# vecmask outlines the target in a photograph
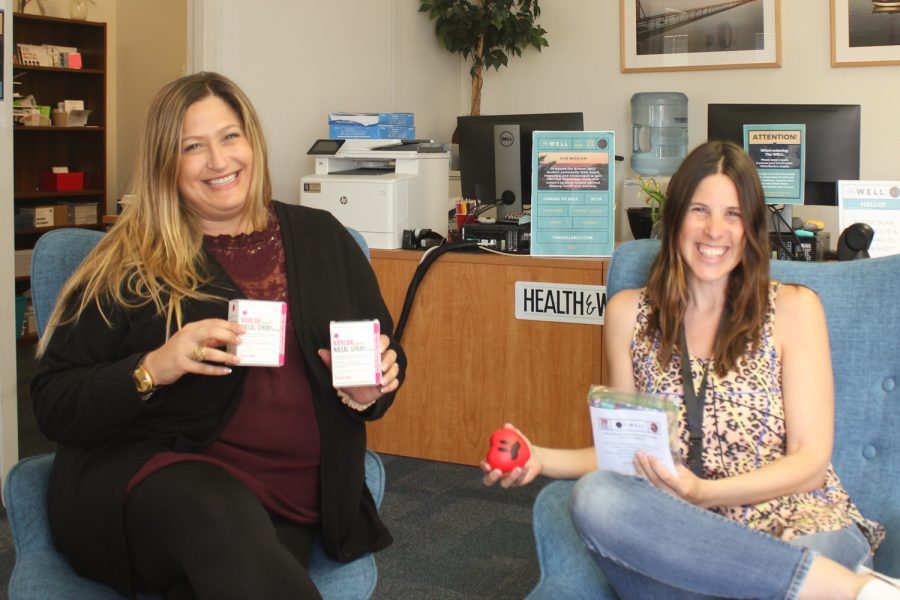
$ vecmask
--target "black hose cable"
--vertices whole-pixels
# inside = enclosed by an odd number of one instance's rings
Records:
[[[427,271],[431,265],[438,257],[447,252],[452,251],[476,247],[478,246],[477,242],[469,240],[449,243],[438,246],[431,250],[423,259],[418,266],[410,282],[400,316],[395,329],[394,337],[397,342],[401,340],[414,300],[417,290]]]
[[[773,226],[779,243],[791,260],[809,262],[813,260],[812,256],[806,253],[803,246],[803,242],[783,216],[783,212],[784,208],[778,209],[771,205],[767,205],[772,213]],[[780,223],[784,225],[787,229],[787,234],[793,239],[793,251],[791,251],[783,241],[781,233]]]

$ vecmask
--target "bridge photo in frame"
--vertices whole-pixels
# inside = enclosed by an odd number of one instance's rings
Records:
[[[775,67],[780,67],[780,0],[620,0],[621,72],[633,72]]]

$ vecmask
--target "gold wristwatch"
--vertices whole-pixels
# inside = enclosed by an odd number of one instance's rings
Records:
[[[136,390],[141,395],[141,399],[145,401],[151,397],[156,390],[156,387],[150,372],[142,365],[146,354],[140,356],[137,362],[137,366],[133,371],[132,376]]]

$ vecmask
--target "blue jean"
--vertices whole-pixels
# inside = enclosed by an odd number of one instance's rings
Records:
[[[662,598],[671,599],[731,598],[794,599],[801,587],[816,553],[826,556],[853,570],[870,556],[869,544],[855,524],[841,530],[799,537],[788,543],[696,506],[657,488],[644,479],[606,471],[597,471],[582,478],[575,486],[569,509],[575,526],[601,570],[621,598]]]

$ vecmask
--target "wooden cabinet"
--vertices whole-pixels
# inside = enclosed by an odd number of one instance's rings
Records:
[[[14,196],[12,210],[17,217],[15,221],[15,250],[27,250],[33,247],[38,237],[51,228],[72,227],[102,228],[106,199],[106,77],[107,47],[106,24],[32,15],[13,14],[13,55],[18,44],[51,45],[77,48],[82,58],[82,69],[25,65],[14,59],[13,72],[15,92],[24,96],[33,95],[38,105],[56,106],[65,100],[83,100],[85,109],[92,111],[85,127],[15,125],[14,131]],[[65,224],[39,228],[25,221],[29,209],[58,205],[82,205],[81,210],[65,210],[70,215]],[[66,166],[70,172],[83,172],[83,188],[76,191],[53,191],[41,182],[41,174],[50,173],[54,166]],[[96,205],[96,224],[82,224],[85,209],[91,214],[90,205]],[[29,277],[19,275],[16,279],[16,292],[20,293],[29,287]]]
[[[553,447],[583,448],[593,443],[586,399],[590,383],[605,383],[602,355],[602,327],[595,325],[523,320],[515,318],[515,283],[519,281],[589,285],[604,285],[608,259],[555,258],[456,252],[440,256],[421,281],[401,342],[408,358],[407,378],[387,416],[367,425],[369,447],[381,452],[476,466],[486,453],[490,434],[509,420],[523,430],[535,444]],[[417,251],[372,249],[370,258],[386,303],[395,321],[399,318],[408,287],[423,253]]]

